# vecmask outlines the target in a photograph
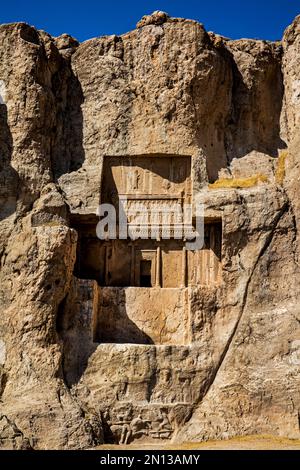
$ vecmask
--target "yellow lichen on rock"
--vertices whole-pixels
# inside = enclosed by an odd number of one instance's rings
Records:
[[[222,178],[217,180],[213,183],[209,184],[209,189],[216,189],[237,188],[249,188],[255,186],[259,183],[267,183],[269,182],[267,177],[266,176],[261,174],[259,174],[246,178]]]
[[[277,168],[276,169],[275,180],[277,184],[282,185],[285,177],[285,165],[286,159],[288,155],[288,151],[286,150],[285,150],[281,152],[278,158]]]

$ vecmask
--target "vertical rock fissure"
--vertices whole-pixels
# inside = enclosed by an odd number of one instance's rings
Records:
[[[259,262],[264,255],[266,251],[269,247],[273,239],[274,233],[278,224],[282,217],[287,211],[290,203],[286,202],[278,213],[274,221],[273,226],[269,233],[266,236],[265,241],[254,264],[245,286],[241,307],[240,313],[232,332],[228,340],[218,363],[211,376],[211,378],[208,382],[207,388],[205,390],[198,403],[199,404],[207,394],[215,382],[216,378],[221,367],[225,360],[229,350],[232,344],[237,331],[242,319],[245,309],[247,301],[249,287],[254,274]]]

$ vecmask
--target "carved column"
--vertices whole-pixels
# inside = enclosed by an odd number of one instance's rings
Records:
[[[187,287],[187,251],[185,245],[182,250],[182,283],[181,287]]]
[[[156,287],[161,287],[161,248],[159,245],[157,248],[156,265]]]
[[[131,286],[135,286],[135,250],[134,241],[132,241],[131,246],[131,271],[130,275],[131,277],[130,282]]]

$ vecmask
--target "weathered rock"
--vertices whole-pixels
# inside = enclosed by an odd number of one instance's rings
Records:
[[[23,23],[0,26],[0,305],[0,446],[4,448],[88,448],[107,440],[127,443],[138,438],[151,442],[172,437],[176,442],[262,433],[299,437],[300,334],[299,319],[299,186],[300,172],[299,143],[300,18],[287,29],[282,44],[250,40],[233,41],[208,32],[196,21],[171,18],[161,11],[141,19],[134,31],[124,35],[95,38],[81,44],[66,34],[56,38]],[[207,225],[205,250],[189,253],[157,243],[137,269],[126,249],[102,245],[95,235],[98,201],[119,195],[117,170],[104,164],[113,156],[124,177],[129,162],[141,161],[134,177],[134,197],[154,196],[180,198],[174,189],[180,187],[181,199],[204,202]],[[119,265],[118,277],[127,272],[132,287],[110,285],[108,262]],[[164,173],[156,160],[168,158],[173,172]],[[191,161],[190,174],[184,174],[178,158]],[[155,287],[140,286],[155,278]],[[221,188],[208,186],[219,178]],[[140,253],[140,248],[131,246],[131,253]],[[108,186],[110,170],[114,186]],[[232,178],[230,188],[226,187],[226,178]],[[251,187],[251,180],[261,183]]]
[[[164,23],[169,19],[169,15],[167,13],[160,11],[155,11],[150,15],[146,15],[136,24],[137,28],[140,28],[144,26],[151,25],[161,25]]]
[[[30,444],[28,439],[24,438],[23,433],[19,430],[15,424],[8,419],[5,415],[0,415],[0,425],[1,445],[1,449],[27,450],[32,448]]]
[[[1,71],[3,104],[1,104],[1,254],[0,293],[2,312],[0,323],[1,349],[1,415],[6,415],[10,421],[15,423],[19,431],[14,438],[13,432],[1,431],[1,444],[19,448],[22,434],[37,448],[74,447],[85,447],[101,441],[90,421],[64,384],[61,369],[61,349],[56,331],[56,317],[58,308],[69,289],[75,257],[76,235],[67,225],[68,208],[54,183],[54,160],[56,152],[61,152],[57,145],[63,120],[60,113],[64,102],[64,88],[67,88],[65,71],[69,66],[63,62],[51,38],[44,33],[39,34],[34,28],[24,24],[13,24],[0,27],[1,43]],[[97,426],[101,430],[99,418]],[[60,86],[55,86],[57,79]]]

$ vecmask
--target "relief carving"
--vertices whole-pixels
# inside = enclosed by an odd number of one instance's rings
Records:
[[[103,414],[103,420],[109,428],[115,442],[116,442],[120,445],[125,445],[129,444],[136,439],[142,439],[145,437],[156,440],[159,439],[170,439],[174,431],[166,410],[164,409],[145,409],[134,418],[131,406],[127,410],[125,407],[120,411],[115,411],[115,413],[107,411]]]

